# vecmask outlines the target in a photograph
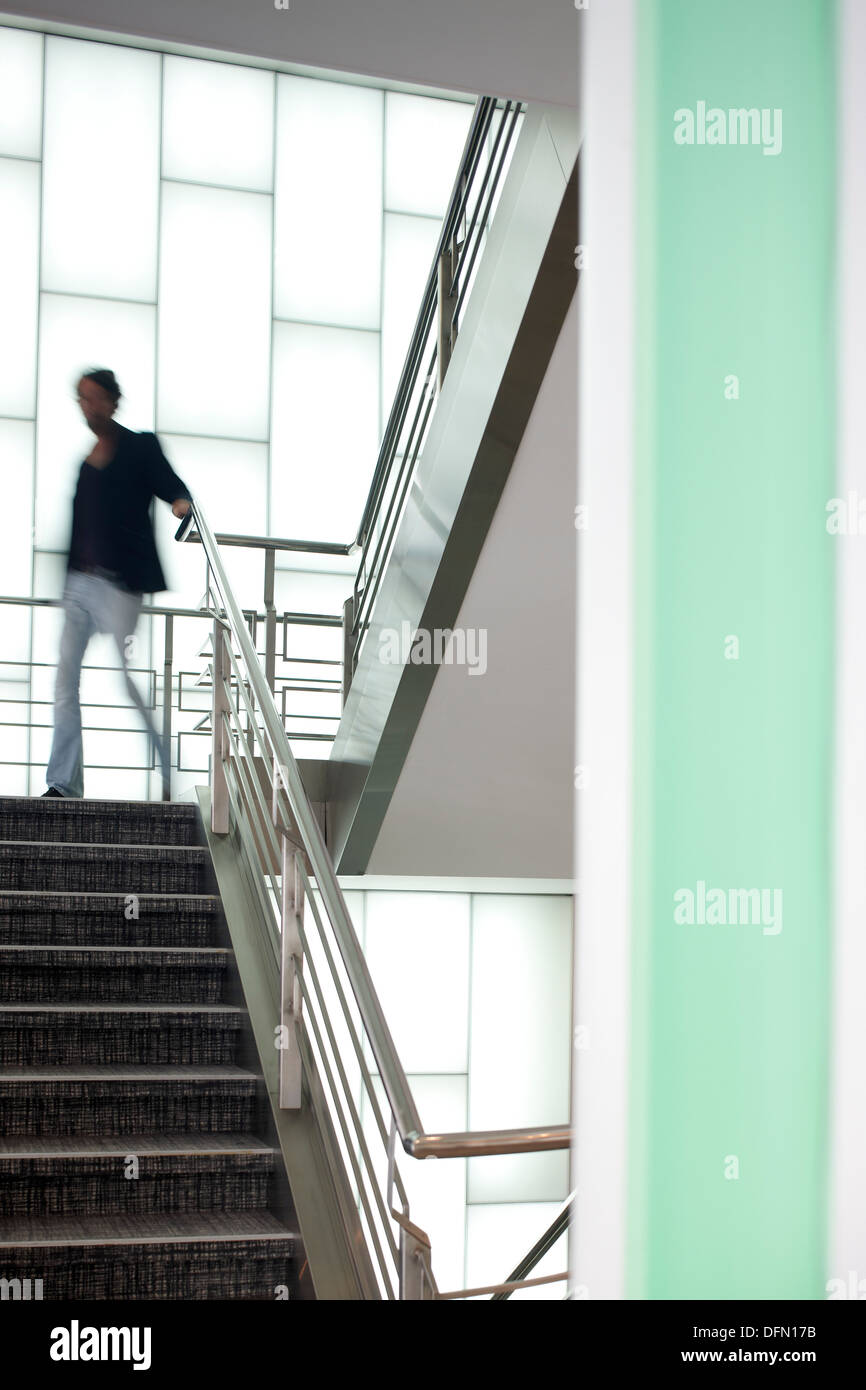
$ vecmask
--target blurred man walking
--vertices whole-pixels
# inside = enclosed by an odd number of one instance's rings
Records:
[[[141,714],[161,768],[164,800],[170,800],[170,754],[128,669],[128,640],[135,632],[144,593],[167,589],[148,511],[153,495],[171,504],[174,515],[182,518],[189,509],[192,497],[165,457],[155,434],[131,432],[113,418],[122,394],[113,372],[98,367],[84,373],[77,384],[77,401],[97,441],[81,465],[73,506],[72,526],[63,599],[65,615],[55,688],[55,725],[44,796],[83,797],[83,755],[79,690],[82,659],[92,635],[108,631],[117,645],[129,694]]]

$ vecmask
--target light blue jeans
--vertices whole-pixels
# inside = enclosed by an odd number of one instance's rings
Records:
[[[63,595],[65,617],[61,640],[55,687],[55,720],[52,747],[46,773],[47,785],[55,787],[68,797],[83,798],[83,752],[79,690],[82,661],[90,638],[97,633],[111,633],[117,646],[129,695],[141,714],[147,729],[151,750],[155,752],[165,783],[170,779],[170,754],[129,671],[127,639],[134,634],[142,604],[142,594],[127,592],[101,575],[68,570]]]

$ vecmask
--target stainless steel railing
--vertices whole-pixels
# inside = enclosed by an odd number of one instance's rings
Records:
[[[477,102],[383,439],[355,543],[362,551],[353,594],[345,609],[347,687],[355,670],[370,621],[370,616],[393,545],[404,506],[431,424],[434,403],[443,382],[474,281],[474,272],[518,124],[525,110],[521,103],[482,96]]]
[[[338,702],[342,692],[342,658],[304,655],[288,649],[292,629],[339,629],[343,625],[341,615],[276,609],[273,601],[275,551],[288,550],[343,555],[352,547],[259,537],[219,534],[219,543],[263,550],[265,562],[264,610],[246,607],[242,610],[254,644],[258,647],[261,631],[266,679],[278,703],[288,738],[313,743],[332,743],[340,719],[339,706],[329,713],[329,696]],[[176,622],[189,619],[211,622],[209,612],[174,605],[148,604],[141,609],[141,617],[162,620],[162,649],[160,655],[157,635],[152,663],[141,667],[132,660],[129,671],[145,682],[145,704],[155,712],[161,707],[162,734],[169,748],[175,733],[192,740],[203,736],[199,726],[180,728],[182,712],[202,713],[202,709],[189,702],[197,695],[202,672],[180,666],[176,653]],[[30,659],[15,659],[4,654],[0,658],[0,728],[17,728],[23,731],[51,727],[36,717],[39,708],[51,709],[53,698],[39,698],[37,672],[54,664]],[[62,599],[0,594],[0,611],[17,606],[35,611],[62,607]],[[130,731],[124,726],[84,722],[83,732],[121,733]],[[32,767],[44,764],[44,759],[3,757],[6,766]],[[148,766],[114,761],[104,766],[127,771],[149,771]],[[203,767],[181,765],[181,741],[178,737],[176,771],[193,773],[207,770]],[[111,703],[82,700],[82,711],[115,708]],[[297,696],[315,696],[316,712],[298,707]],[[2,717],[7,706],[12,712],[25,708],[26,719]],[[296,673],[291,675],[276,672],[278,659]],[[82,671],[114,670],[85,663]]]
[[[410,1157],[462,1157],[547,1151],[569,1147],[567,1126],[434,1134],[425,1130],[368,969],[318,821],[309,800],[244,617],[229,585],[218,544],[195,500],[176,537],[190,538],[194,524],[208,561],[206,601],[213,615],[213,686],[211,786],[211,829],[223,835],[235,824],[262,904],[268,939],[281,972],[280,1063],[280,1105],[299,1109],[305,1070],[313,1061],[323,1086],[347,1171],[354,1179],[364,1228],[384,1298],[412,1299],[467,1297],[467,1291],[439,1293],[432,1273],[429,1235],[413,1223],[397,1159],[397,1140]],[[365,1130],[356,1098],[360,1092],[373,1118],[374,1135]],[[371,1147],[379,1154],[379,1172]]]

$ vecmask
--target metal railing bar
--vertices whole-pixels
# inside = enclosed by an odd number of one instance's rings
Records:
[[[473,1131],[420,1135],[404,1143],[404,1148],[415,1157],[472,1157],[496,1154],[512,1154],[526,1152],[545,1152],[569,1147],[572,1133],[569,1126],[548,1126],[541,1128],[530,1128],[489,1131]]]
[[[226,574],[205,518],[196,510],[196,518],[207,545],[209,562],[256,693],[270,746],[284,772],[292,812],[317,881],[361,1013],[389,1100],[404,1141],[420,1135],[423,1127],[357,938],[319,826],[306,795],[288,739],[228,582]]]
[[[480,1296],[508,1291],[567,1280],[569,1274],[565,1271],[554,1275],[542,1276],[509,1284],[505,1283],[438,1293],[437,1298],[443,1300],[452,1300]]]
[[[469,199],[482,157],[485,151],[485,146],[497,107],[497,101],[491,101],[488,105],[483,118],[469,164],[461,172],[460,182],[462,187],[451,226],[449,240],[456,231],[460,222],[465,221]]]
[[[562,1207],[540,1238],[507,1277],[506,1284],[524,1281],[544,1255],[548,1253],[567,1230],[570,1216],[573,1207],[575,1194],[571,1193],[566,1199]],[[509,1294],[505,1292],[498,1292],[492,1301],[508,1299]]]
[[[214,538],[219,545],[238,546],[256,549],[275,550],[341,556],[349,556],[353,553],[355,542],[344,543],[336,542],[312,541],[264,536],[245,535],[238,533],[216,533]],[[193,526],[184,538],[184,542],[190,541],[201,544],[201,536]]]
[[[428,373],[423,379],[424,384],[418,402],[408,440],[406,444],[395,484],[392,493],[385,519],[378,534],[378,542],[371,560],[369,556],[369,548],[370,534],[365,538],[363,554],[364,567],[369,566],[370,573],[375,572],[382,539],[389,526],[394,497],[407,465],[408,455],[412,445],[424,401],[429,396],[431,404],[436,394],[435,386],[431,388],[431,383],[438,352],[437,347],[434,342],[430,360]],[[381,501],[381,493],[377,500],[376,516],[378,520]],[[392,454],[389,464],[388,476],[389,478],[395,455]],[[357,603],[358,590],[356,582],[355,597]],[[364,593],[366,597],[367,588],[365,584]]]
[[[317,972],[300,922],[299,932],[304,945],[304,970],[301,974],[301,991],[312,1015],[311,1003],[305,983],[306,975],[312,980],[321,1008],[321,1016],[332,1050],[334,1062],[343,1087],[345,1102],[368,1173],[373,1173],[374,1165],[364,1133],[362,1123],[357,1109],[325,1004],[324,993],[319,982]],[[379,1212],[392,1255],[396,1260],[398,1248],[389,1224],[389,1213],[378,1187],[373,1186],[372,1195]]]
[[[449,288],[448,293],[449,298],[454,295],[470,241],[477,222],[478,215],[493,168],[501,138],[504,131],[507,115],[513,103],[509,100],[502,109],[499,125],[478,195],[471,223],[466,233]],[[517,102],[516,105],[519,112],[521,103]],[[482,226],[487,221],[485,217]]]
[[[412,456],[404,455],[391,499],[385,524],[389,529],[381,562],[376,566],[375,558],[372,567],[375,571],[372,581],[364,590],[359,606],[359,611],[353,631],[362,617],[366,620],[370,614],[380,587],[408,490],[411,485],[418,454],[425,439],[427,427],[435,398],[435,391],[427,396],[426,408]],[[384,526],[379,537],[376,554],[378,554],[385,539]],[[353,659],[356,663],[361,644],[358,640],[355,647]],[[400,487],[399,503],[394,511],[394,502]]]
[[[492,204],[513,133],[513,129],[520,114],[520,107],[518,103],[512,115],[512,126],[501,155],[495,178],[491,187],[483,216],[483,225],[487,225]],[[475,260],[481,244],[481,236],[476,239],[471,255],[469,264],[465,272],[463,281],[452,316],[452,323],[456,320],[466,296]]]
[[[246,756],[236,752],[235,766],[231,767],[233,774],[238,780],[239,790],[248,813],[255,799],[255,790],[250,793],[246,779],[253,781],[253,774],[244,765],[247,760]],[[270,848],[274,857],[279,861],[280,849],[276,831],[270,818],[270,808],[265,805],[263,796],[259,801],[259,808],[270,835]],[[254,818],[248,814],[248,822],[251,821],[255,839],[261,850],[258,862],[262,865],[272,862],[267,843],[263,844],[257,830],[258,817]],[[279,900],[279,891],[276,886],[276,879],[271,869],[262,869],[271,881],[272,890],[276,899]],[[236,750],[239,746],[230,724],[226,721],[229,739]],[[244,778],[244,787],[240,786],[240,772]]]
[[[394,1294],[390,1270],[379,1240],[360,1170],[359,1165],[347,1127],[341,1106],[335,1103],[334,1107],[357,1184],[359,1199],[365,1211],[383,1278],[392,1298]],[[297,977],[304,1000],[307,1004],[307,1010],[303,1017],[304,1028],[311,1027],[318,1049],[318,1061],[326,1076],[332,1097],[336,1097],[337,1093],[330,1064],[322,1043],[321,1036],[315,1014],[309,1007],[309,995],[304,978],[304,972],[299,972]]]
[[[342,626],[342,618],[336,615],[287,611],[278,614],[278,621],[295,626],[318,626],[338,628]],[[194,609],[144,604],[139,612],[142,617],[177,617],[213,620],[214,613],[210,608]],[[0,595],[0,605],[7,604],[49,608],[63,608],[63,600]],[[53,663],[36,661],[30,662],[4,658],[0,665],[18,666],[51,667]],[[260,613],[253,609],[244,609],[244,615],[248,614],[262,624],[267,619],[267,613]],[[111,666],[84,664],[81,670],[109,670],[120,669]],[[284,660],[312,663],[321,659],[287,656],[284,649]],[[326,663],[340,665],[337,661]]]
[[[438,350],[435,342],[431,354],[429,368],[424,387],[416,409],[416,414],[395,482],[385,519],[378,533],[377,541],[372,560],[368,553],[369,537],[365,540],[364,559],[365,568],[369,563],[369,576],[359,601],[357,584],[354,592],[356,611],[352,629],[354,633],[374,600],[379,586],[379,576],[385,564],[385,558],[379,564],[379,556],[385,543],[385,554],[390,554],[391,534],[397,523],[391,523],[394,500],[402,481],[404,486],[400,501],[401,509],[411,477],[419,447],[425,436],[425,430],[436,394],[435,389],[428,392],[428,387],[437,358]],[[421,426],[418,444],[410,462],[409,451],[413,442],[420,412],[426,397],[427,406]]]
[[[380,450],[370,494],[358,535],[358,544],[362,546],[362,565],[366,551],[372,520],[379,509],[382,494],[409,408],[417,377],[418,364],[423,355],[434,320],[435,310],[435,287],[431,278],[422,303],[423,321],[419,318],[422,330],[410,346],[395,400]]]
[[[382,1141],[387,1143],[390,1128],[385,1121],[373,1083],[372,1076],[349,1007],[319,911],[317,897],[305,868],[301,863],[300,875],[308,902],[318,929],[319,938],[330,968],[333,983],[340,1001],[345,1023],[360,1067],[364,1084],[373,1105],[374,1114]],[[395,1170],[395,1183],[402,1202],[407,1203],[407,1196],[399,1170]]]
[[[400,378],[397,394],[389,418],[374,475],[356,538],[358,544],[362,543],[375,508],[374,499],[378,493],[381,473],[387,465],[388,453],[405,393],[405,383],[414,373],[414,362],[417,355],[417,345],[422,336],[426,339],[425,322],[436,300],[436,266],[452,234],[456,208],[462,189],[464,173],[474,148],[482,146],[483,140],[479,138],[482,123],[490,103],[496,104],[495,98],[480,97],[476,104],[448,203],[448,210],[441,229],[421,305],[410,340],[410,345]]]
[[[275,967],[279,970],[281,959],[281,945],[279,925],[275,913],[274,904],[268,893],[263,877],[260,873],[252,873],[247,876],[252,885],[265,921],[267,936],[274,954]],[[251,842],[248,825],[241,814],[242,807],[238,799],[238,790],[233,779],[227,777],[227,784],[235,811],[235,825],[244,851],[246,864],[252,866],[257,864],[255,846]]]

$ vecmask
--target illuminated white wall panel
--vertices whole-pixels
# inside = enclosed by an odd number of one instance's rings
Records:
[[[274,73],[220,62],[165,55],[162,177],[271,192],[273,171]]]
[[[306,539],[347,540],[356,533],[378,451],[378,334],[275,322],[273,352],[273,394],[271,436],[271,530],[276,535]]]
[[[6,679],[18,679],[22,673],[11,671],[7,663],[27,662],[29,656],[30,636],[30,612],[27,607],[15,605],[8,608],[3,614],[3,644],[0,650],[0,670],[4,670]]]
[[[405,1071],[432,1074],[467,1072],[467,1028],[469,977],[469,895],[463,894],[380,892],[367,893],[365,951],[370,970]]]
[[[277,569],[275,576],[275,595],[279,592],[279,598],[275,600],[279,606],[297,611],[336,614],[341,613],[343,602],[351,593],[355,575],[348,573],[310,572],[303,570],[286,569]],[[281,557],[278,551],[277,564]],[[283,561],[287,558],[284,552]]]
[[[274,313],[279,318],[379,329],[380,312],[383,92],[287,75],[277,76],[277,139],[275,180]]]
[[[389,214],[385,216],[385,271],[382,328],[382,420],[386,422],[392,405],[418,313],[425,285],[441,230],[441,219]]]
[[[473,113],[471,103],[449,102],[389,91],[386,95],[386,156],[385,207],[390,211],[434,215],[441,220],[445,213],[455,180]]]
[[[66,567],[66,552],[44,551],[34,547],[33,560],[33,581],[32,594],[37,597],[57,599],[61,594]]]
[[[39,159],[41,155],[43,39],[40,34],[4,27],[0,31],[0,155]]]
[[[35,411],[36,372],[36,334],[38,307],[39,187],[39,164],[22,160],[0,158],[0,317],[0,415],[33,418]]]
[[[0,510],[0,594],[23,596],[31,594],[34,426],[30,422],[0,419],[0,456],[3,480],[3,504]],[[6,609],[0,613],[5,635],[5,618],[10,610]]]
[[[470,1092],[470,1128],[483,1130],[569,1123],[572,907],[570,897],[486,894],[473,896],[470,1052],[473,1085]],[[563,1199],[567,1193],[567,1150],[553,1153],[487,1157],[470,1161],[469,1200],[492,1202],[522,1198],[528,1201]]]
[[[42,241],[42,288],[69,293],[88,294],[153,302],[156,292],[157,218],[159,183],[160,58],[155,53],[114,45],[50,36],[46,38],[44,173]]]
[[[260,535],[266,534],[267,480],[268,445],[235,440],[207,439],[162,432],[161,437],[164,449],[176,470],[205,509],[213,531]],[[201,554],[201,546],[190,547]]]
[[[116,418],[132,430],[153,429],[154,355],[154,308],[145,305],[45,294],[41,296],[41,317],[39,351],[39,390],[37,424],[36,544],[44,548],[67,549],[71,525],[71,507],[80,464],[94,442],[75,400],[76,375],[90,366],[106,366],[114,370],[124,395]]]
[[[270,196],[167,182],[163,187],[160,256],[158,402],[158,430],[266,441],[268,434],[272,208]]]

